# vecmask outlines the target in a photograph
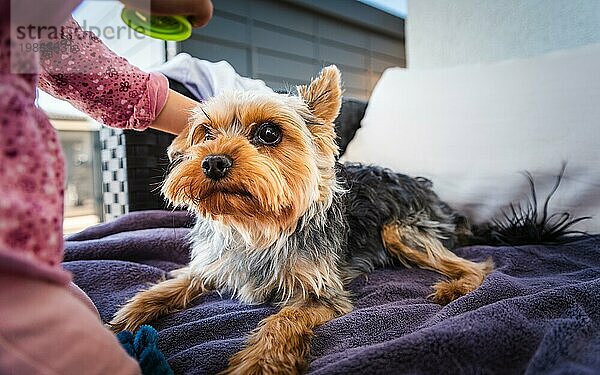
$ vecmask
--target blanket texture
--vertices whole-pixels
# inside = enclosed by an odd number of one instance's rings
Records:
[[[392,374],[400,373],[491,374],[495,373],[564,374],[600,374],[600,236],[593,236],[560,246],[487,247],[479,246],[455,249],[458,255],[475,260],[492,257],[497,267],[480,288],[446,306],[437,305],[425,297],[432,292],[430,286],[443,277],[431,271],[414,268],[391,268],[378,270],[368,277],[355,280],[349,287],[355,297],[355,311],[317,328],[313,341],[309,372],[316,374]],[[92,227],[67,239],[64,267],[73,273],[75,282],[94,300],[104,321],[108,321],[120,304],[148,285],[166,276],[166,272],[184,266],[189,259],[188,232],[193,219],[183,212],[148,211],[133,213],[111,222]],[[277,310],[269,305],[243,305],[227,296],[211,293],[196,299],[188,309],[149,323],[159,331],[159,345],[176,374],[209,374],[224,370],[229,357],[242,348],[245,336],[264,318]]]

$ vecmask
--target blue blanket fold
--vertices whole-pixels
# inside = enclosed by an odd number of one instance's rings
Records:
[[[313,341],[309,372],[314,374],[455,373],[525,373],[536,374],[561,373],[600,374],[600,236],[593,236],[572,243],[556,246],[491,247],[479,246],[456,249],[457,254],[473,260],[481,260],[491,256],[497,267],[480,288],[446,306],[437,305],[426,298],[433,283],[442,278],[437,273],[421,269],[391,268],[378,270],[368,277],[356,280],[349,286],[355,297],[356,310],[317,329]],[[65,267],[73,273],[75,282],[94,300],[104,321],[108,321],[119,305],[149,283],[166,276],[167,272],[185,265],[190,258],[186,236],[193,219],[184,212],[148,211],[132,213],[114,221],[94,227],[70,237],[66,242]],[[176,374],[200,374],[215,373],[224,369],[228,358],[242,347],[244,338],[264,318],[277,310],[269,305],[248,306],[213,292],[201,297],[185,310],[149,323],[159,331],[159,346]]]

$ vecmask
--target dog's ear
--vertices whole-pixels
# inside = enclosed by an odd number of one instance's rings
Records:
[[[308,86],[302,85],[297,87],[300,96],[308,106],[313,115],[328,123],[332,123],[338,116],[341,106],[341,94],[342,96],[340,70],[333,64],[322,69],[319,76],[311,81]]]
[[[183,153],[189,146],[189,134],[191,126],[188,124],[176,138],[175,138],[167,149],[167,154],[171,163],[176,159],[183,154]]]
[[[200,128],[195,124],[201,124],[208,120],[210,120],[207,115],[201,104],[198,104],[190,113],[188,123],[177,137],[172,142],[167,150],[167,154],[171,162],[183,154],[194,142],[194,137],[197,136],[196,131]]]

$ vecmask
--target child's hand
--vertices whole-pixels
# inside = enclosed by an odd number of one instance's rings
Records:
[[[192,24],[193,27],[200,27],[206,25],[212,17],[213,11],[212,0],[150,0],[152,15],[178,15],[187,16]],[[148,0],[121,0],[126,6],[141,11],[147,11]]]

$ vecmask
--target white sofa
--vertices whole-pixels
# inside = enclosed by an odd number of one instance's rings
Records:
[[[456,208],[468,214],[478,223],[499,215],[509,202],[525,200],[529,193],[529,185],[522,172],[528,171],[533,174],[540,199],[548,193],[563,162],[567,162],[566,175],[550,205],[551,211],[567,211],[575,215],[595,216],[579,225],[575,228],[600,234],[600,44],[553,53],[533,58],[514,60],[485,65],[476,65],[434,70],[388,69],[375,88],[360,128],[342,159],[386,166],[398,172],[431,179],[438,194]]]

